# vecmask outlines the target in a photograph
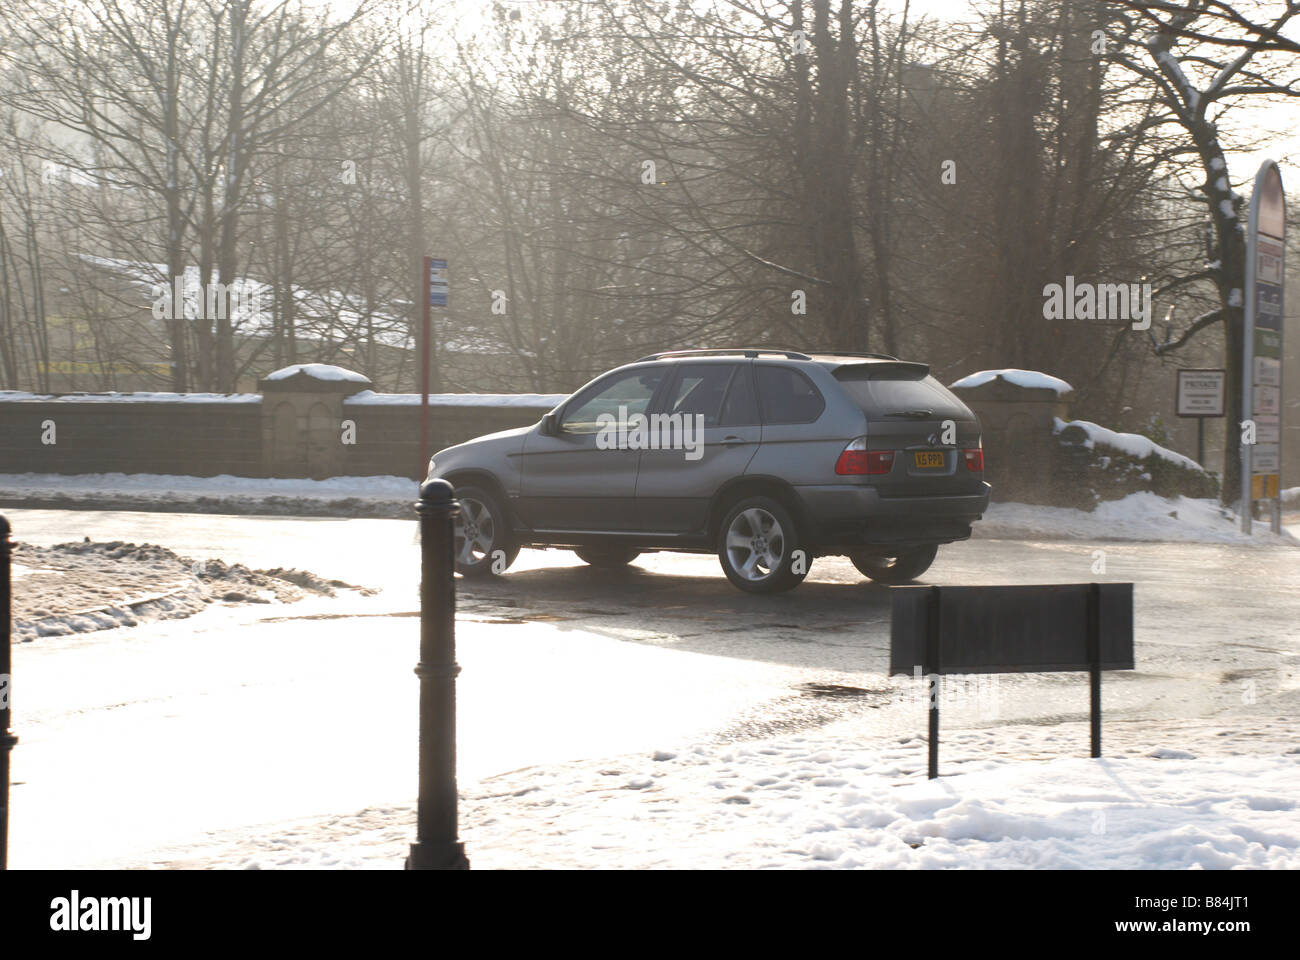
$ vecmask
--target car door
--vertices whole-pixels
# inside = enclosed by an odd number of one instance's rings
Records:
[[[636,529],[635,490],[640,450],[609,442],[618,438],[607,430],[611,421],[646,413],[666,377],[667,369],[663,365],[616,371],[586,387],[564,404],[555,418],[556,428],[551,436],[537,430],[528,435],[521,456],[521,493],[518,507],[525,522],[537,531],[626,531]]]
[[[668,433],[688,441],[662,449],[643,450],[636,487],[637,508],[643,530],[683,535],[703,530],[712,497],[725,482],[742,474],[757,450],[761,432],[749,361],[679,363],[664,396],[661,413]]]

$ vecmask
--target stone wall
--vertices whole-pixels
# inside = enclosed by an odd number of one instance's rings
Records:
[[[72,394],[53,397],[0,391],[0,473],[151,473],[208,476],[223,474],[252,477],[423,476],[420,452],[420,396],[375,394],[364,377],[336,367],[308,364],[277,372],[259,383],[260,393],[232,395],[168,394]],[[546,395],[466,395],[430,396],[430,452],[484,434],[534,423],[563,398]]]
[[[48,397],[0,392],[0,473],[150,473],[210,476],[221,474],[255,477],[399,476],[421,478],[419,395],[375,394],[364,376],[336,367],[308,363],[277,372],[259,383],[259,393],[236,395],[115,394]],[[996,501],[1052,503],[1060,460],[1054,453],[1053,418],[1069,421],[1069,395],[1050,388],[1019,386],[999,376],[973,387],[954,384],[953,389],[981,418],[987,475]],[[564,398],[550,395],[431,395],[430,452],[487,433],[533,424]]]
[[[256,395],[185,395],[151,394],[35,396],[0,392],[0,473],[145,473],[211,476],[224,473],[249,476],[263,476],[258,442],[261,428],[261,397]]]

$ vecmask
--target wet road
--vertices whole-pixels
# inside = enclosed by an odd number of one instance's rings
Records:
[[[7,512],[20,539],[41,545],[82,538],[158,543],[193,559],[218,558],[257,567],[296,567],[383,591],[372,598],[351,594],[284,607],[224,607],[184,620],[20,645],[15,651],[16,750],[14,808],[14,865],[111,863],[206,829],[351,810],[382,799],[406,802],[413,792],[418,549],[413,521],[15,510]],[[534,764],[608,756],[689,742],[746,740],[840,725],[862,737],[924,734],[924,709],[907,699],[911,683],[888,677],[889,590],[863,580],[845,559],[819,559],[801,588],[772,598],[741,594],[725,580],[715,558],[652,553],[625,570],[596,571],[562,551],[525,551],[505,578],[459,584],[460,748],[462,779],[477,779]],[[1296,745],[1300,698],[1300,550],[1288,547],[978,540],[943,548],[924,581],[957,584],[1134,581],[1138,670],[1105,675],[1107,751],[1146,750],[1171,732],[1200,751],[1245,752]],[[1072,744],[1087,711],[1087,685],[1080,674],[999,677],[992,704],[982,688],[945,702],[944,730],[1020,725],[1067,730]],[[120,839],[68,831],[83,789],[97,790]]]
[[[614,641],[765,664],[789,671],[794,689],[807,682],[880,688],[888,662],[889,589],[867,581],[843,558],[821,558],[800,588],[771,598],[746,595],[728,585],[714,557],[647,553],[625,570],[590,569],[568,551],[524,551],[506,576],[481,582],[458,579],[461,621],[508,624],[545,623]],[[1101,580],[1135,582],[1137,676],[1187,688],[1153,695],[1181,713],[1209,712],[1236,696],[1223,682],[1255,676],[1257,684],[1280,693],[1300,651],[1300,549],[1194,544],[977,540],[945,546],[923,582],[953,584],[1012,584]],[[152,541],[198,559],[219,558],[260,567],[296,566],[353,583],[384,588],[364,613],[414,612],[419,561],[414,522],[386,520],[302,519],[16,510],[10,514],[20,536],[42,545],[70,538],[69,532],[99,540]]]

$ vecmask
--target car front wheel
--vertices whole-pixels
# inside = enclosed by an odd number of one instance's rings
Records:
[[[460,511],[455,521],[454,544],[455,569],[465,577],[482,577],[503,573],[516,558],[520,548],[511,541],[509,522],[504,509],[490,492],[478,487],[467,486],[456,489],[456,498],[460,505]]]
[[[781,503],[772,498],[760,496],[743,499],[732,507],[723,518],[719,538],[719,559],[725,574],[732,584],[742,590],[753,593],[772,593],[790,589],[798,585],[806,576],[809,560],[799,544],[798,532],[792,516]]]
[[[932,564],[937,554],[937,545],[932,544],[903,551],[892,557],[857,555],[850,556],[851,561],[860,573],[877,582],[894,585],[907,583],[924,573]]]

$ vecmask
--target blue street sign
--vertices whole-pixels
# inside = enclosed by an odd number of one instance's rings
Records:
[[[448,303],[448,265],[447,260],[429,259],[429,302],[431,307],[446,307]]]

